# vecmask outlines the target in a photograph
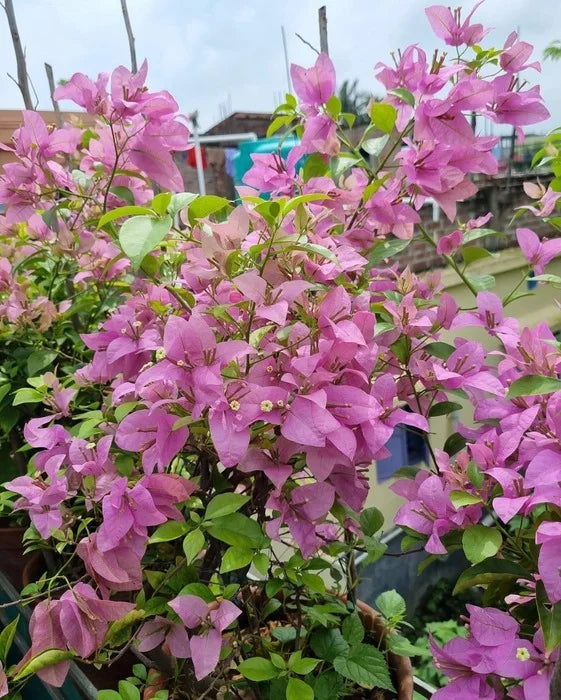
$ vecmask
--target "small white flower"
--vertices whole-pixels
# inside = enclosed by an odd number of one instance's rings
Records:
[[[231,400],[229,404],[231,410],[237,412],[240,408],[241,405],[239,401],[235,400]]]
[[[158,361],[166,358],[166,353],[165,348],[161,347],[156,350],[155,355],[155,356]]]
[[[274,406],[273,402],[269,400],[263,400],[260,404],[260,408],[262,412],[268,413],[272,411]]]

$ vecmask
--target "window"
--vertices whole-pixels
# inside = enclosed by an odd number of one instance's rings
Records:
[[[427,450],[425,442],[423,438],[423,432],[414,427],[397,425],[392,436],[386,446],[391,455],[385,459],[377,461],[377,476],[378,484],[393,477],[396,471],[405,466],[411,466],[416,465],[427,460]]]

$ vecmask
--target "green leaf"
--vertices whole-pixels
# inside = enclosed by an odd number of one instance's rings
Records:
[[[219,494],[210,501],[206,509],[205,516],[205,520],[209,520],[218,518],[240,510],[249,500],[249,496],[246,496],[230,492],[230,493]]]
[[[368,266],[369,268],[374,266],[388,258],[392,257],[403,251],[410,243],[410,240],[402,240],[396,238],[378,242],[368,256]]]
[[[367,536],[372,536],[381,529],[384,523],[384,517],[381,511],[375,507],[370,507],[365,509],[360,513],[359,522],[362,532]]]
[[[278,676],[278,671],[270,660],[259,657],[253,657],[243,661],[238,665],[237,669],[244,677],[256,682],[270,680]]]
[[[147,667],[142,664],[134,664],[132,668],[133,674],[138,678],[143,681],[145,681],[147,677]]]
[[[37,403],[43,401],[45,395],[34,389],[28,388],[23,388],[18,390],[15,394],[12,404],[14,406],[29,403]]]
[[[115,418],[117,422],[121,422],[125,417],[135,409],[138,404],[136,401],[129,401],[131,402],[126,402],[118,405],[115,409]]]
[[[408,90],[404,88],[395,88],[388,91],[388,94],[396,96],[411,106],[415,108],[415,98],[413,94]]]
[[[447,360],[450,356],[456,349],[455,347],[445,342],[438,341],[436,342],[429,343],[423,347],[423,351],[438,358],[443,360]]]
[[[472,461],[473,462],[469,462],[467,470],[467,475],[470,482],[475,488],[481,488],[484,482],[484,475],[482,471],[476,463]]]
[[[214,195],[202,195],[190,203],[188,210],[188,217],[192,226],[198,220],[209,216],[230,205],[230,201],[224,198]]]
[[[532,575],[522,567],[508,560],[492,557],[477,564],[462,572],[457,581],[453,593],[455,595],[478,585],[494,584],[519,578],[526,580],[533,580]]]
[[[97,700],[122,700],[121,695],[117,691],[111,690],[99,690],[97,696]]]
[[[252,563],[255,568],[258,572],[264,576],[266,576],[269,566],[269,557],[264,553],[258,553],[253,556]]]
[[[466,244],[487,236],[500,236],[504,237],[504,233],[489,229],[473,229],[464,232],[463,239],[463,243]]]
[[[406,603],[402,596],[393,589],[382,593],[375,599],[375,605],[385,618],[389,620],[401,618],[405,615],[406,609]]]
[[[344,695],[345,680],[334,671],[332,670],[322,673],[316,678],[314,684],[315,700],[336,700]]]
[[[374,647],[366,644],[360,644],[350,650],[349,656],[339,656],[332,662],[336,671],[345,678],[365,688],[371,689],[375,687],[390,691],[394,690],[384,654]]]
[[[311,178],[324,176],[329,168],[324,157],[317,153],[308,156],[303,167],[302,175],[304,182],[308,182]]]
[[[390,134],[394,128],[397,117],[397,110],[393,105],[380,102],[374,102],[370,108],[370,117],[372,122],[375,126],[386,134]]]
[[[325,593],[326,588],[324,580],[319,575],[307,572],[303,572],[301,575],[302,577],[302,581],[311,591],[322,594]]]
[[[167,215],[159,220],[148,216],[135,216],[125,221],[120,230],[119,235],[119,240],[122,250],[129,258],[134,269],[138,271],[145,256],[154,250],[169,232],[172,225],[172,220],[171,216]]]
[[[203,533],[199,527],[187,534],[183,541],[183,550],[186,558],[187,564],[191,564],[197,556],[202,550],[205,544],[205,538]]]
[[[290,124],[294,119],[293,115],[281,115],[276,117],[271,123],[268,128],[266,134],[266,138],[270,138],[280,129]]]
[[[297,208],[299,205],[308,203],[310,202],[328,200],[332,198],[329,195],[321,193],[311,193],[307,194],[299,195],[291,199],[284,205],[283,210],[283,216],[285,216],[291,211]]]
[[[123,700],[140,700],[140,692],[138,688],[130,682],[126,680],[120,680],[118,686],[120,695]]]
[[[180,595],[194,595],[199,597],[208,603],[214,602],[216,599],[216,597],[209,588],[209,587],[202,583],[198,582],[186,584],[180,591]]]
[[[29,376],[32,377],[37,375],[44,369],[50,365],[53,361],[57,359],[58,353],[44,350],[36,350],[30,354],[27,360],[27,371]]]
[[[173,217],[180,211],[193,202],[199,195],[192,193],[184,192],[182,193],[177,193],[172,195],[171,201],[167,209],[168,213]]]
[[[522,396],[544,395],[553,393],[561,389],[561,380],[555,378],[537,375],[528,375],[515,380],[510,386],[507,395],[508,399],[516,398]]]
[[[307,675],[313,671],[320,662],[320,660],[315,658],[307,657],[302,658],[299,656],[293,659],[294,654],[289,661],[288,667],[291,671],[300,675]]]
[[[337,262],[336,258],[332,251],[318,244],[308,243],[299,243],[295,244],[292,244],[287,247],[287,250],[298,250],[319,255],[333,262]]]
[[[143,206],[129,205],[127,206],[119,207],[110,211],[105,213],[99,220],[97,227],[99,229],[111,222],[117,219],[127,217],[136,217],[137,215],[144,216],[154,217],[154,211],[151,209]]]
[[[444,444],[443,449],[450,457],[454,455],[465,447],[466,441],[464,437],[459,433],[455,432],[447,438]]]
[[[370,155],[376,158],[380,155],[387,144],[389,140],[389,135],[385,135],[380,137],[368,139],[362,142],[361,147],[366,152]]]
[[[39,671],[48,667],[70,659],[74,656],[72,652],[55,649],[49,649],[39,653],[28,660],[14,677],[12,681],[16,682],[35,674]]]
[[[543,583],[539,581],[536,587],[536,597],[539,619],[544,638],[545,651],[550,653],[556,649],[561,643],[561,602],[558,602],[553,605],[548,600]]]
[[[477,504],[482,502],[480,497],[478,496],[462,490],[454,490],[450,492],[450,499],[455,508],[457,509],[461,507]]]
[[[5,665],[16,633],[20,617],[19,615],[6,626],[5,626],[0,634],[0,661]]]
[[[261,526],[254,520],[240,513],[229,513],[231,514],[218,518],[213,518],[208,530],[211,536],[229,545],[248,548],[257,548],[261,546],[265,538]]]
[[[303,681],[296,678],[289,678],[286,690],[286,700],[314,700],[314,692],[313,688]]]
[[[271,598],[273,599],[268,600],[264,606],[261,613],[263,619],[266,619],[280,608],[282,605],[282,601],[276,598]]]
[[[132,633],[132,629],[134,625],[142,620],[145,616],[144,610],[134,609],[121,618],[111,623],[105,636],[104,644],[113,647],[118,647],[127,642],[130,638]]]
[[[463,532],[462,541],[464,552],[468,560],[474,564],[477,564],[490,557],[493,557],[500,550],[502,543],[502,535],[497,529],[478,524],[469,527]]]
[[[271,652],[270,654],[270,658],[271,662],[275,665],[276,668],[283,670],[286,668],[286,664],[283,658],[280,654],[278,654]]]
[[[310,645],[314,653],[320,658],[332,663],[336,657],[345,655],[349,650],[349,646],[339,629],[330,628],[328,629],[319,629],[313,632],[310,639]]]
[[[429,417],[434,417],[446,415],[458,411],[462,409],[462,405],[454,402],[445,401],[434,404],[429,411]]]
[[[10,391],[12,386],[11,383],[5,383],[0,385],[0,404],[6,396],[7,396]]]
[[[356,612],[344,619],[342,627],[342,635],[346,642],[352,646],[363,641],[365,632],[364,627],[359,616]]]
[[[366,537],[365,535],[364,542],[367,555],[363,562],[364,565],[376,562],[383,556],[387,549],[387,545],[383,543],[378,539],[374,537]]]
[[[167,192],[163,192],[158,194],[153,198],[152,203],[152,208],[155,212],[161,216],[165,214],[171,202],[172,198],[171,193]]]
[[[423,656],[430,657],[432,654],[429,649],[415,646],[406,638],[396,633],[393,633],[385,636],[386,647],[392,652],[401,656]]]
[[[225,573],[245,567],[251,563],[253,556],[253,552],[251,549],[236,547],[230,547],[223,553],[220,569],[220,573]]]
[[[534,276],[530,278],[534,281],[545,282],[551,283],[555,286],[561,286],[561,277],[557,275],[551,274],[542,274],[540,275]]]
[[[497,254],[490,251],[485,248],[476,246],[470,246],[462,248],[462,255],[466,265],[468,265],[476,261],[484,258],[493,257],[497,257]]]
[[[128,187],[119,185],[115,185],[110,187],[109,191],[116,196],[126,202],[127,205],[134,206],[135,202],[133,193]]]
[[[333,180],[337,182],[342,175],[348,170],[362,161],[362,159],[350,154],[343,154],[330,160],[330,167]]]
[[[476,291],[483,291],[491,289],[495,287],[496,281],[494,276],[490,275],[466,275],[466,277],[470,282]]]
[[[296,628],[289,626],[284,627],[278,627],[273,630],[272,635],[273,637],[282,643],[286,643],[293,642],[296,638]]]
[[[157,527],[149,540],[150,544],[174,540],[186,534],[189,529],[188,523],[184,521],[180,521],[170,520]]]

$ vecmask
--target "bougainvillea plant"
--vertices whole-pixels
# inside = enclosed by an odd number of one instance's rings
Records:
[[[476,241],[491,234],[488,217],[456,222],[456,205],[478,191],[473,176],[496,174],[495,137],[482,136],[473,124],[486,119],[518,129],[548,118],[537,87],[528,88],[520,73],[529,69],[530,46],[511,33],[500,51],[479,46],[487,30],[443,6],[425,11],[436,35],[455,50],[428,56],[414,45],[375,70],[388,95],[370,106],[371,122],[357,144],[348,138],[354,115],[341,114],[332,63],[322,54],[311,69],[292,67],[294,92],[277,111],[271,129],[294,130],[300,141],[285,161],[276,154],[256,156],[235,205],[217,196],[197,197],[182,192],[169,150],[183,148],[186,134],[169,94],[147,92],[143,74],[117,69],[110,81],[75,75],[58,93],[98,116],[98,125],[68,141],[68,129],[32,133],[24,127],[16,137],[17,162],[1,177],[0,191],[7,207],[3,227],[10,235],[37,213],[51,212],[50,237],[102,242],[108,264],[119,266],[120,302],[95,331],[80,336],[93,357],[75,375],[63,411],[51,376],[41,389],[52,412],[27,422],[24,438],[33,451],[27,474],[8,484],[31,519],[28,542],[49,549],[58,565],[23,593],[35,604],[31,620],[32,649],[18,666],[8,669],[0,692],[19,688],[32,673],[60,686],[73,658],[97,665],[110,664],[130,651],[143,659],[160,686],[185,697],[364,698],[364,687],[393,692],[385,655],[365,633],[366,621],[357,613],[355,551],[365,551],[370,563],[384,554],[379,510],[365,507],[373,461],[388,456],[386,445],[398,423],[424,432],[430,458],[427,468],[393,487],[406,499],[395,520],[408,534],[404,545],[438,556],[462,547],[472,565],[462,573],[456,589],[485,586],[484,607],[469,606],[469,635],[432,649],[438,666],[451,680],[436,698],[547,698],[561,636],[560,402],[559,345],[545,324],[522,329],[506,309],[517,290],[501,300],[492,290],[494,278],[470,274],[469,264],[486,254]],[[474,294],[473,305],[462,310],[442,288],[438,271],[420,278],[390,259],[417,237],[429,242]],[[399,654],[417,654],[397,632],[404,613],[400,597],[391,592],[377,602],[386,624],[382,647]],[[561,247],[521,227],[516,234],[529,266],[547,282],[546,267]],[[430,417],[457,410],[458,404],[472,409],[473,421],[441,445],[431,444]],[[423,228],[419,211],[429,197],[438,203],[452,223],[450,234],[437,241]],[[555,224],[557,190],[529,186],[530,210]],[[488,343],[463,339],[462,330],[483,328]],[[151,196],[139,171],[168,191]],[[542,157],[556,157],[555,134]],[[107,206],[113,196],[131,200],[124,206]],[[124,684],[145,683],[142,670]]]

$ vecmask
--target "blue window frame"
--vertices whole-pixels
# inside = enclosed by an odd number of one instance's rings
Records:
[[[416,465],[427,460],[427,450],[422,431],[410,426],[397,425],[392,436],[386,446],[391,455],[385,459],[377,461],[377,478],[378,484],[393,477],[396,471],[402,467]]]

